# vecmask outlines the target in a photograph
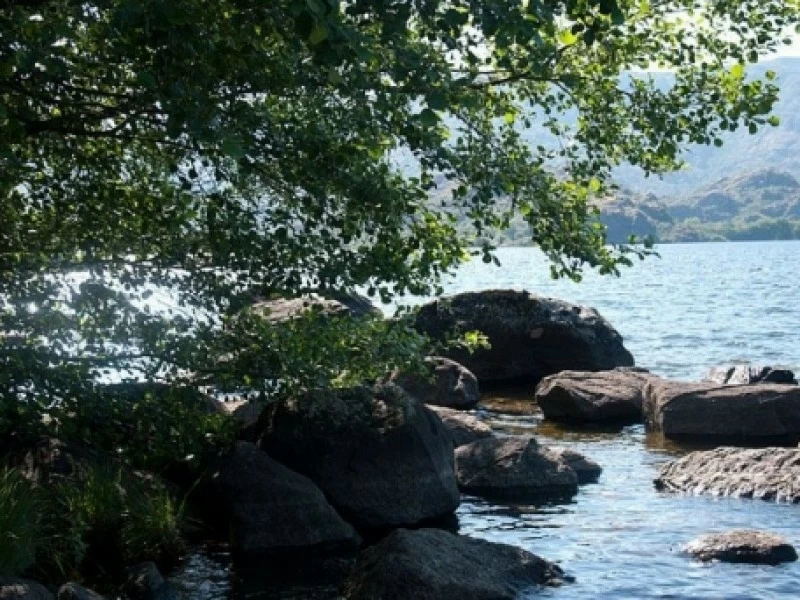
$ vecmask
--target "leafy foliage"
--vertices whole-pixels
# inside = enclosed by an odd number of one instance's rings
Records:
[[[307,377],[357,379],[351,366],[334,372],[329,353],[366,368],[392,344],[404,361],[414,344],[390,328],[366,321],[362,330],[331,320],[312,333],[297,322],[225,330],[224,323],[255,295],[364,287],[384,300],[405,292],[420,294],[438,291],[439,278],[463,260],[477,235],[484,260],[492,260],[491,231],[505,227],[516,214],[529,224],[533,241],[552,258],[554,274],[576,276],[586,264],[614,274],[641,250],[609,247],[588,200],[603,189],[613,166],[625,161],[652,173],[678,167],[683,144],[713,143],[724,130],[767,126],[778,88],[770,77],[747,79],[745,66],[779,45],[782,34],[798,20],[797,1],[571,0],[255,1],[139,0],[8,0],[0,5],[0,320],[0,395],[8,412],[32,424],[56,405],[76,406],[97,395],[96,376],[135,370],[148,379],[189,385],[198,378],[227,386],[262,384],[265,375],[295,383]],[[458,233],[447,209],[426,202],[438,176],[453,184],[449,201],[472,220],[471,235]],[[673,84],[662,88],[642,70],[652,66],[674,69]],[[407,158],[414,175],[403,174],[397,166]],[[562,117],[577,116],[572,127]]]
[[[0,575],[11,576],[19,575],[34,565],[37,551],[42,541],[39,525],[39,517],[42,506],[36,493],[30,484],[15,470],[4,468],[0,472]]]

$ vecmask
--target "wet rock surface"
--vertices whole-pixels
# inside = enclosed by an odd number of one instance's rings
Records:
[[[644,391],[645,386],[649,380],[656,377],[642,369],[628,368],[619,368],[614,370],[594,372],[578,371],[566,371],[546,377],[537,385],[535,395],[536,401],[547,419],[578,423],[618,423],[625,424],[641,422]]]
[[[796,561],[798,557],[795,548],[780,536],[772,533],[754,530],[736,530],[728,532],[709,534],[695,539],[685,546],[685,551],[697,559],[703,561],[717,560],[723,562],[764,564],[775,565],[786,562]]]
[[[800,435],[800,386],[764,383],[760,384],[728,386],[706,382],[690,383],[662,380],[652,380],[645,386],[644,410],[645,420],[649,430],[663,432],[665,436],[679,439],[683,438],[718,439],[733,443],[757,443],[773,441],[784,443],[796,443]]]
[[[578,476],[568,463],[559,456],[541,448],[534,438],[522,436],[488,438],[476,441],[456,449],[456,465],[459,487],[463,492],[499,500],[557,499],[568,498],[576,494],[578,489]]]
[[[462,364],[475,374],[481,384],[499,385],[520,382],[538,383],[543,377],[565,370],[598,371],[633,365],[633,358],[623,345],[621,336],[595,309],[512,290],[492,290],[466,293],[437,300],[422,307],[417,315],[415,325],[418,330],[436,339],[442,339],[455,332],[478,330],[487,336],[492,348],[477,349],[473,354],[461,349],[453,349],[445,355]]]
[[[713,450],[693,452],[664,466],[655,480],[656,488],[663,491],[751,498],[793,503],[800,502],[800,449],[794,448],[772,448],[744,449],[732,447],[721,447]]]
[[[358,561],[352,574],[343,586],[343,596],[349,600],[512,600],[538,585],[558,585],[567,579],[559,567],[520,548],[452,534],[441,530],[423,529],[415,531],[401,530],[395,531],[378,544],[364,551]]]
[[[314,481],[341,515],[358,528],[385,528],[416,524],[451,514],[460,503],[455,474],[452,437],[438,415],[397,386],[383,385],[372,388],[364,387],[313,393],[289,402],[273,405],[262,417],[263,431],[261,445],[271,456]]]
[[[798,384],[795,375],[790,369],[777,367],[754,365],[735,365],[733,366],[722,366],[711,368],[704,379],[712,382],[727,385],[737,385],[761,383]]]

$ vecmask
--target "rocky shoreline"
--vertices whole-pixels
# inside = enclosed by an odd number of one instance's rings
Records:
[[[718,368],[703,383],[668,381],[635,366],[618,333],[596,311],[519,292],[496,291],[462,295],[423,306],[416,325],[435,336],[482,327],[491,346],[465,359],[460,349],[430,359],[432,380],[401,373],[390,374],[384,382],[339,390],[316,391],[254,411],[251,404],[238,405],[240,438],[230,453],[209,463],[190,497],[217,538],[228,544],[235,560],[309,564],[344,559],[339,578],[343,598],[513,598],[537,585],[564,585],[580,575],[520,549],[449,533],[462,494],[485,497],[495,502],[537,502],[571,498],[602,475],[602,465],[573,450],[542,446],[532,435],[499,435],[474,413],[482,386],[527,382],[545,419],[573,426],[642,424],[668,438],[732,442],[739,446],[691,453],[663,467],[654,488],[667,492],[716,494],[800,503],[800,449],[763,446],[776,440],[795,445],[800,437],[800,390],[792,373],[779,369]],[[79,477],[83,464],[107,459],[87,450],[49,439],[19,455],[32,478]],[[121,597],[135,599],[179,597],[179,592],[164,581],[153,562],[131,568]],[[101,598],[73,583],[52,591],[25,579],[0,579],[0,598]],[[693,552],[704,559],[769,562],[774,555],[757,549],[751,552]],[[209,400],[209,408],[227,414],[232,408]],[[794,560],[782,541],[778,553],[781,560]],[[772,538],[759,534],[746,539],[751,545]]]

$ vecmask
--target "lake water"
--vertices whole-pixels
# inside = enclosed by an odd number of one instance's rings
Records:
[[[542,443],[573,448],[596,460],[605,469],[598,483],[584,487],[571,503],[540,506],[492,504],[466,496],[458,512],[461,533],[516,545],[560,564],[577,582],[560,588],[535,591],[530,597],[560,599],[643,599],[647,598],[758,599],[800,597],[800,562],[776,567],[719,564],[701,565],[681,553],[681,546],[699,534],[733,528],[760,528],[780,533],[800,548],[800,506],[746,500],[680,496],[657,493],[651,483],[660,465],[688,450],[646,435],[641,425],[611,433],[576,431],[544,424],[525,390],[507,402],[502,398],[490,398],[477,413],[499,431],[534,434]],[[621,333],[637,364],[667,378],[698,379],[713,365],[741,361],[786,366],[800,372],[800,304],[800,282],[796,275],[800,241],[659,246],[660,258],[651,258],[625,271],[620,279],[588,274],[582,283],[550,280],[544,259],[530,248],[509,248],[500,250],[501,268],[477,262],[466,265],[446,287],[447,293],[494,288],[515,288],[596,307]],[[249,575],[231,568],[225,553],[196,554],[177,578],[196,598],[336,598],[333,588],[268,589],[268,585],[243,584]]]

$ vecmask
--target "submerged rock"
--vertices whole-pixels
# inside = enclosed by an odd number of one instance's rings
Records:
[[[797,484],[800,479],[800,448],[770,448],[746,449],[731,447],[721,447],[713,450],[693,452],[662,467],[654,483],[657,489],[665,491],[740,497],[795,503],[800,502],[800,488]]]
[[[465,493],[505,500],[569,498],[578,492],[578,476],[568,463],[557,455],[539,447],[534,438],[521,436],[482,439],[456,449],[456,465],[459,487]]]
[[[373,306],[369,300],[356,294],[338,294],[333,297],[325,297],[319,294],[313,293],[301,297],[289,298],[276,298],[260,300],[247,307],[246,312],[259,315],[272,322],[283,322],[297,317],[310,310],[315,310],[327,315],[349,315],[355,317],[370,316],[382,316],[380,310]]]
[[[754,530],[734,530],[727,532],[704,535],[692,541],[685,546],[685,551],[701,561],[719,560],[723,562],[763,564],[776,565],[781,563],[797,561],[798,556],[795,548],[782,537],[772,533]]]
[[[457,535],[440,530],[423,529],[415,531],[397,530],[376,545],[363,551],[351,575],[342,588],[346,600],[515,600],[527,589],[537,585],[559,585],[568,579],[559,567],[520,548]]]
[[[204,495],[204,502],[215,515],[214,519],[225,531],[229,531],[232,551],[243,554],[298,555],[320,554],[357,551],[360,542],[359,537],[350,525],[346,523],[328,503],[323,493],[310,479],[283,466],[251,443],[239,442],[231,455],[222,458],[213,465]]]
[[[491,346],[471,353],[462,349],[451,349],[446,356],[462,364],[476,375],[481,384],[504,384],[518,382],[538,383],[543,377],[566,370],[598,371],[633,365],[633,358],[623,345],[621,336],[596,310],[513,290],[492,290],[459,294],[429,303],[419,310],[415,323],[417,329],[435,339],[442,339],[453,333],[477,330],[486,335]]]
[[[762,384],[727,386],[710,383],[688,383],[653,379],[645,387],[644,415],[648,429],[663,432],[666,437],[689,438],[721,439],[735,443],[767,442],[772,440],[796,443],[800,435],[800,386],[773,384]]]
[[[643,369],[627,368],[619,368],[614,370],[593,372],[579,371],[565,371],[545,378],[538,384],[535,394],[537,403],[547,419],[572,422],[609,422],[626,424],[641,422],[644,388],[648,381],[655,377]]]
[[[458,410],[434,406],[430,406],[429,409],[436,413],[441,419],[443,424],[448,430],[452,436],[454,447],[459,447],[480,439],[488,438],[494,435],[492,429],[485,423],[474,416]]]
[[[310,393],[291,401],[273,405],[263,415],[264,432],[260,444],[271,456],[312,479],[323,491],[340,514],[356,527],[379,528],[406,526],[445,516],[453,512],[460,502],[454,467],[453,440],[438,415],[397,386],[383,385],[373,388],[363,387]]]
[[[442,357],[426,357],[425,362],[433,368],[433,378],[429,379],[422,375],[402,373],[396,373],[391,376],[390,381],[404,389],[428,405],[434,405],[457,409],[469,409],[474,407],[480,399],[480,393],[477,379],[474,374],[462,365],[452,360]]]
[[[54,596],[49,590],[39,583],[25,579],[1,576],[0,574],[0,600],[54,600]]]
[[[725,385],[739,385],[761,383],[798,384],[794,373],[789,369],[766,366],[741,365],[715,367],[708,371],[705,379],[712,382]]]

